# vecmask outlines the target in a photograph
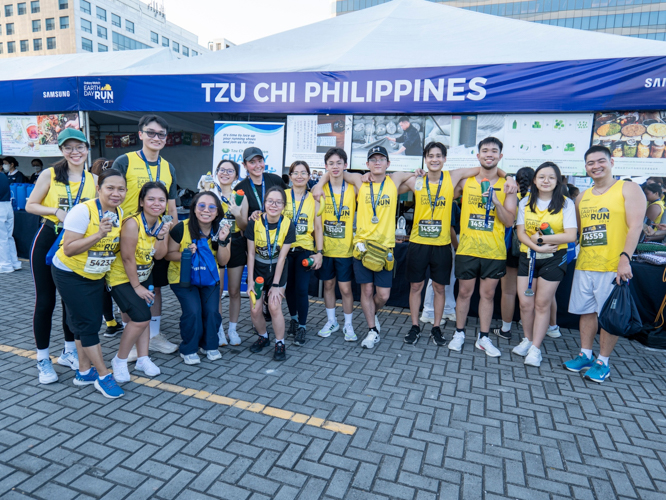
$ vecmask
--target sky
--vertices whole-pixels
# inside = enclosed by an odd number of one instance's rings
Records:
[[[326,19],[331,17],[332,0],[168,0],[164,0],[166,19],[198,35],[200,45],[207,46],[207,42],[215,38],[223,37],[237,44],[243,43]]]

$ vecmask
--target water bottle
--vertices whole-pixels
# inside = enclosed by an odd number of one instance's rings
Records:
[[[310,257],[302,260],[302,264],[308,271],[311,270],[311,269],[314,264],[314,259]]]
[[[393,255],[391,251],[390,250],[387,254],[386,260],[389,262],[393,261]]]
[[[249,295],[251,300],[252,308],[256,305],[257,298],[261,296],[263,292],[264,282],[264,278],[261,277],[257,277],[254,284],[254,288],[250,291]]]
[[[400,216],[397,223],[397,228],[395,233],[395,237],[396,243],[403,243],[406,236],[406,221],[404,217]]]
[[[235,202],[237,206],[241,206],[243,199],[245,195],[244,191],[242,189],[235,192]]]
[[[189,248],[185,248],[182,253],[181,257],[180,276],[180,286],[184,288],[189,288],[191,281],[192,257],[192,253]]]
[[[149,285],[148,289],[151,293],[152,292],[154,291],[154,287],[153,285]],[[152,301],[148,302],[148,306],[150,307],[154,304],[154,300],[150,300]]]
[[[486,193],[488,191],[490,187],[490,183],[488,179],[484,178],[481,183],[481,191],[482,193]],[[483,196],[483,203],[486,204],[488,203],[488,198],[487,196]]]
[[[554,233],[549,223],[545,222],[540,225],[540,232],[544,235],[553,235]]]
[[[204,176],[205,189],[208,191],[212,191],[213,190],[215,186],[215,182],[213,177],[210,171]]]

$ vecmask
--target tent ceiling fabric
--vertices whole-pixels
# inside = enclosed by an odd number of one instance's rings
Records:
[[[159,115],[167,121],[171,131],[183,131],[195,132],[213,135],[214,131],[214,122],[217,118],[215,114],[207,113],[186,113],[182,112],[176,113],[160,112]],[[90,111],[90,117],[92,124],[100,125],[104,131],[112,132],[113,126],[120,126],[124,132],[137,129],[138,120],[147,112],[136,112],[114,111],[110,112],[100,111]]]
[[[666,56],[666,43],[662,42],[539,24],[469,11],[421,0],[394,0],[381,5],[336,17],[230,48],[196,57],[113,72],[106,74],[204,74],[366,70],[400,68],[461,66],[473,65],[657,56]]]

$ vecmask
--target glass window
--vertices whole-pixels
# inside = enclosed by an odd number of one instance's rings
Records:
[[[157,44],[159,43],[159,38],[158,34],[152,31],[151,32],[151,42]]]
[[[631,16],[631,22],[630,26],[640,26],[641,22],[641,13],[633,13]],[[628,14],[627,17],[629,17]]]
[[[108,52],[108,46],[100,43],[98,43],[98,52]]]
[[[28,52],[29,50],[29,44],[28,40],[21,40],[20,43],[20,51],[23,52]]]
[[[597,16],[593,16],[591,17],[590,18],[590,22],[589,29],[592,30],[597,30],[598,18]]]
[[[81,28],[84,32],[92,34],[92,23],[88,20],[82,18],[81,21]],[[61,20],[62,22],[62,17]]]
[[[582,9],[584,5],[584,0],[576,0],[575,8],[578,9]]]
[[[665,41],[666,39],[666,33],[657,33],[657,37],[656,39],[661,41]],[[2,53],[2,48],[0,43],[0,53]]]
[[[187,57],[189,57],[189,48],[185,46],[183,46],[182,49],[182,54]]]
[[[2,25],[0,25],[0,35],[2,35]]]
[[[605,29],[606,27],[607,20],[607,16],[599,16],[598,19],[598,25],[597,29]]]
[[[98,6],[96,8],[96,17],[101,20],[104,21],[108,20],[107,19],[106,10]]]
[[[180,51],[180,47],[179,43],[174,41],[172,46],[172,50],[176,52],[178,52]]]
[[[3,44],[4,43],[0,42],[0,54],[4,53],[3,52]]]
[[[582,25],[582,18],[578,17],[574,18],[573,28],[578,29],[580,29]]]
[[[192,57],[194,57],[198,55],[199,55],[197,51],[193,50],[192,51]]]
[[[111,24],[117,27],[121,27],[121,17],[117,15],[112,13],[111,16]]]
[[[586,30],[590,29],[589,28],[590,22],[590,17],[583,17],[582,20],[581,29]]]
[[[37,1],[31,1],[31,13],[39,13],[40,11],[40,4],[39,0],[35,0]]]
[[[17,6],[17,14],[20,15],[25,15],[26,13],[26,3],[18,3]]]
[[[147,45],[113,31],[112,33],[113,45],[113,51],[127,50],[131,50],[151,48],[151,47]]]
[[[41,20],[37,19],[32,21],[32,32],[40,32],[41,30]]]
[[[14,33],[14,23],[10,23],[6,24],[6,35],[13,35]]]
[[[660,11],[658,14],[658,20],[656,23],[652,22],[652,14],[656,14],[655,13],[651,13],[651,20],[650,24],[654,24],[665,25],[666,23],[666,10],[664,11]]]
[[[60,17],[60,29],[68,29],[69,27],[69,17],[67,16],[62,16],[64,17]]]
[[[46,31],[51,31],[55,29],[55,23],[54,18],[47,18],[45,21],[45,27]]]
[[[647,38],[651,40],[656,40],[656,35],[655,33],[651,33],[647,35]]]
[[[632,26],[633,15],[631,14],[627,14],[623,15],[623,23],[619,26],[616,21],[616,27],[620,27],[618,26],[624,27],[628,27]]]
[[[576,1],[577,0],[568,0],[567,3],[567,10],[573,10],[575,9]]]
[[[15,51],[15,42],[13,41],[8,41],[7,44],[8,53],[14,53]]]
[[[536,11],[536,1],[534,0],[528,2],[528,13],[535,13]]]
[[[51,37],[47,38],[47,48],[48,50],[52,50],[56,48],[56,38],[54,37]]]
[[[586,9],[591,8],[592,4],[592,0],[584,0],[584,8]]]
[[[38,51],[42,50],[42,39],[40,38],[38,39],[33,39],[33,49],[34,51]]]
[[[506,6],[505,11],[505,15],[509,16],[513,15],[513,3],[507,3]],[[478,10],[478,7],[477,8]]]
[[[5,17],[11,17],[13,14],[13,5],[9,4],[11,5],[5,5],[4,8]]]
[[[80,0],[80,5],[81,11],[87,14],[91,14],[91,7],[90,2],[89,2],[86,0]]]
[[[565,27],[572,28],[573,28],[573,23],[574,19],[572,18],[569,18],[565,19]]]
[[[170,43],[169,39],[163,36],[162,39],[162,46],[167,47],[171,46],[170,45]]]
[[[131,33],[134,33],[135,31],[134,23],[128,20],[125,21],[126,31],[127,31]]]
[[[68,9],[68,0],[59,0],[59,9],[62,10]]]
[[[504,16],[506,12],[506,4],[499,4],[499,8],[498,13],[500,16]],[[475,10],[475,7],[471,7],[468,9],[472,10]]]
[[[494,4],[492,5],[491,6],[491,14],[493,15],[497,15],[498,13],[498,4]]]
[[[561,18],[557,20],[557,25],[561,27],[564,27],[566,23],[566,19],[562,18]]]
[[[104,39],[107,39],[107,28],[99,25],[97,25],[97,36]]]
[[[93,49],[92,40],[86,39],[87,38],[82,38],[82,49],[85,51],[93,52]]]

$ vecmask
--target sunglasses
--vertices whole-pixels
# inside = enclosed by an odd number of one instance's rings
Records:
[[[162,140],[166,139],[167,135],[167,133],[163,132],[158,132],[151,130],[143,130],[142,132],[146,134],[149,138],[155,138],[156,136],[161,140]]]
[[[204,203],[198,203],[197,205],[197,209],[201,211],[205,211],[207,207],[210,212],[217,212],[217,206],[213,204],[208,205]]]

